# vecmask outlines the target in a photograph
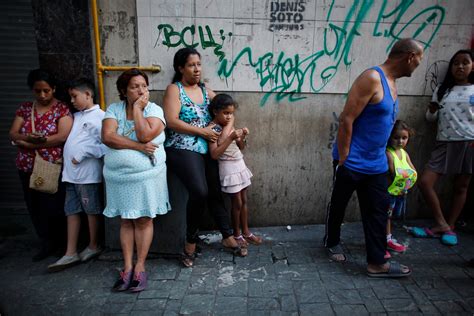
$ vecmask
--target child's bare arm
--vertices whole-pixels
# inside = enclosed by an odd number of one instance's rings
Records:
[[[389,151],[386,151],[387,160],[390,174],[391,178],[393,179],[395,175],[395,172],[393,158]]]
[[[236,143],[240,150],[243,150],[246,146],[246,137],[249,133],[249,129],[247,127],[243,127],[245,128],[242,128],[243,135],[240,137],[236,139]]]
[[[242,132],[243,133],[241,129],[237,130],[233,130],[230,134],[225,134],[228,136],[223,136],[224,132],[222,132],[221,137],[224,139],[219,139],[218,141],[213,143],[209,141],[209,147],[212,160],[213,159],[217,160],[224,152],[227,148],[232,142],[234,140],[242,136]]]
[[[222,131],[217,141],[218,143],[220,142],[224,142],[225,138],[227,138],[234,130],[234,124],[235,118],[236,117],[232,116],[229,123],[223,126],[222,127]],[[213,123],[217,123],[213,121]]]

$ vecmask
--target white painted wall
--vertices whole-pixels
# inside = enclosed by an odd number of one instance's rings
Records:
[[[217,90],[226,91],[321,93],[346,93],[354,79],[365,69],[376,64],[383,62],[391,46],[397,38],[412,37],[421,41],[427,49],[426,57],[411,79],[400,81],[399,88],[402,95],[431,95],[431,84],[426,82],[425,77],[431,65],[440,60],[448,60],[453,51],[469,46],[472,30],[473,2],[468,0],[448,1],[417,0],[410,5],[410,1],[377,1],[364,5],[363,1],[341,0],[312,0],[304,1],[268,0],[262,1],[240,0],[176,0],[137,0],[139,62],[144,65],[157,64],[163,66],[163,72],[153,77],[152,89],[163,90],[172,78],[172,58],[177,49],[186,46],[194,46],[202,53],[205,72],[204,81]],[[236,61],[235,69],[230,65]],[[274,20],[284,17],[284,21]]]
[[[423,114],[435,83],[443,77],[447,62],[456,50],[469,47],[473,31],[474,2],[470,0],[443,1],[417,0],[403,11],[393,11],[410,2],[405,0],[387,1],[378,0],[365,10],[360,5],[354,9],[355,15],[348,14],[354,3],[364,1],[336,0],[312,0],[305,2],[301,30],[269,31],[273,3],[268,0],[136,0],[136,8],[127,0],[108,1],[98,0],[101,11],[101,44],[105,60],[111,65],[130,65],[137,61],[141,66],[161,65],[163,72],[152,75],[152,98],[157,104],[162,104],[162,91],[170,82],[173,74],[172,61],[174,54],[183,44],[173,47],[162,43],[167,40],[175,43],[181,36],[166,38],[157,26],[164,25],[170,30],[180,32],[186,27],[195,26],[194,40],[189,30],[184,35],[185,43],[197,43],[197,48],[203,55],[204,80],[214,91],[229,91],[241,106],[237,114],[237,125],[249,127],[252,133],[244,158],[254,174],[253,184],[249,191],[251,225],[303,224],[323,221],[330,193],[331,177],[331,145],[337,126],[335,118],[342,109],[349,86],[362,70],[384,61],[394,37],[415,37],[428,44],[423,62],[411,78],[399,79],[401,117],[418,131],[408,148],[417,169],[422,170],[434,143],[435,128],[424,121]],[[264,63],[262,75],[245,59],[240,59],[229,77],[217,75],[223,61],[232,62],[244,48],[251,50],[253,63],[266,54],[273,56],[269,65]],[[357,31],[352,43],[342,40],[337,47],[347,50],[347,66],[341,54],[330,53],[336,47],[335,32],[330,29]],[[199,28],[210,27],[215,44],[226,54],[221,62],[212,47],[204,48],[199,35]],[[427,213],[424,201],[415,188],[409,197],[409,209],[412,215]],[[115,88],[116,72],[106,75],[106,101],[110,103],[119,100]],[[277,92],[301,92],[299,101],[292,101],[287,95],[277,100],[277,93],[265,94],[273,89]],[[320,56],[311,62],[302,63],[292,71],[288,65],[298,57],[305,58],[312,55]],[[328,66],[337,66],[333,76],[322,88],[321,75]],[[348,209],[346,219],[353,220],[359,218],[354,198]],[[283,66],[287,71],[291,85],[280,87],[275,80],[281,83]],[[449,202],[446,188],[442,184],[443,201]],[[301,75],[307,68],[314,69],[314,73]],[[362,19],[354,18],[361,12],[366,14]],[[220,29],[226,38],[220,41]],[[280,53],[285,57],[278,63]],[[373,31],[377,30],[382,33],[376,36]],[[302,76],[295,79],[295,72]],[[378,19],[381,14],[388,17]]]

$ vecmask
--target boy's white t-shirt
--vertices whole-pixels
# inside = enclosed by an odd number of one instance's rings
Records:
[[[437,99],[438,86],[433,93],[432,102],[438,103],[441,107],[437,112],[431,113],[427,111],[426,116],[427,120],[432,121],[438,119],[438,126],[437,141],[465,141],[474,140],[474,85],[461,86],[454,86],[445,94],[441,101]]]
[[[92,108],[74,113],[74,120],[72,128],[64,147],[63,156],[63,166],[62,181],[77,184],[89,184],[102,182],[102,171],[103,163],[101,158],[105,153],[106,147],[101,141],[101,134],[102,122],[105,112],[100,109],[99,105],[94,105]],[[80,164],[73,164],[72,161],[74,158]]]

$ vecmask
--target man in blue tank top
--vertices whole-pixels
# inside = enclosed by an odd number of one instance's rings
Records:
[[[420,63],[423,56],[423,49],[420,43],[412,39],[402,39],[395,43],[387,59],[383,64],[364,71],[354,82],[349,92],[345,106],[339,118],[339,126],[336,143],[333,148],[333,155],[335,171],[333,190],[326,220],[326,234],[324,240],[325,246],[331,260],[341,262],[345,261],[346,257],[340,244],[340,233],[346,207],[354,191],[357,192],[363,225],[367,252],[367,272],[370,277],[400,277],[410,275],[412,271],[407,267],[394,262],[387,262],[385,258],[386,244],[386,231],[388,200],[388,179],[387,175],[388,167],[385,151],[387,142],[398,112],[398,100],[395,80],[402,77],[409,77]]]

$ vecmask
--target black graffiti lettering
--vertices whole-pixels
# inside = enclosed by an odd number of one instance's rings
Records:
[[[305,3],[303,2],[298,3],[299,6],[298,11],[299,12],[304,12],[305,10]]]
[[[296,23],[300,23],[303,19],[303,17],[301,13],[295,13],[294,15],[293,22]]]
[[[306,3],[302,1],[291,2],[285,1],[287,2],[271,2],[270,10],[273,12],[277,12],[278,11],[283,12],[287,11],[300,12],[304,12],[305,10],[305,5]]]
[[[279,9],[279,2],[271,2],[271,11],[274,12],[278,11]]]
[[[301,0],[299,1],[277,1],[271,2],[270,7],[271,10],[270,15],[270,23],[278,22],[278,24],[271,24],[269,28],[270,31],[283,29],[288,30],[299,30],[305,28],[299,23],[303,21],[303,15],[299,12],[304,12],[306,7],[306,1]]]
[[[295,2],[291,2],[287,3],[287,10],[290,11],[296,11],[297,9],[297,3]]]
[[[277,20],[280,22],[284,22],[285,20],[285,14],[283,12],[279,12],[277,16]]]
[[[272,23],[276,21],[276,12],[271,12],[270,17],[270,22]]]

